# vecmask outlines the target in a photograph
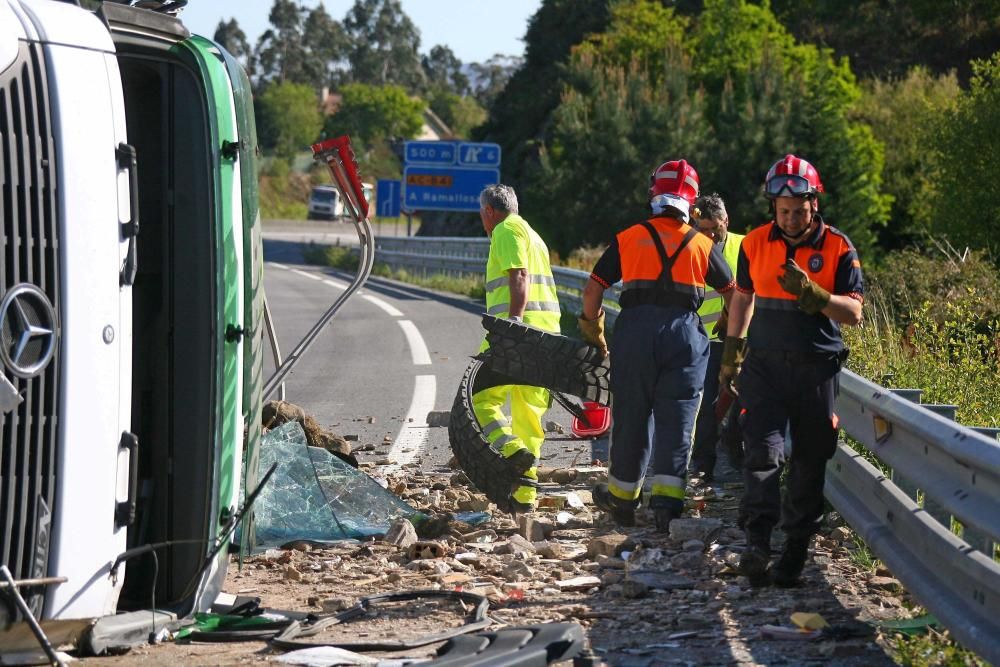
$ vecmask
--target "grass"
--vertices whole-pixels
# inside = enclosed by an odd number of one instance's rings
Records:
[[[954,641],[947,630],[939,632],[930,627],[924,635],[907,635],[897,632],[890,638],[888,649],[893,660],[904,667],[988,667],[988,663]]]
[[[864,570],[873,572],[878,568],[881,563],[875,556],[863,539],[854,534],[853,539],[854,548],[848,548],[849,556],[850,561]]]

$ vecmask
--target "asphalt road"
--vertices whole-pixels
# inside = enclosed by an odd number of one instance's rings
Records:
[[[401,465],[416,460],[427,471],[444,465],[451,456],[446,427],[427,427],[427,412],[450,410],[459,382],[484,334],[480,321],[483,305],[471,299],[374,277],[361,291],[348,301],[299,363],[286,382],[286,399],[303,407],[323,425],[344,436],[356,436],[355,450],[373,446],[358,456],[363,460],[393,459]],[[265,286],[282,353],[290,351],[348,285],[352,276],[332,269],[302,264],[301,238],[287,238],[266,227],[264,236]],[[590,461],[590,442],[574,440],[555,432],[550,433],[542,455],[546,466]],[[568,428],[572,417],[557,404],[545,417]],[[273,370],[269,354],[265,376]]]

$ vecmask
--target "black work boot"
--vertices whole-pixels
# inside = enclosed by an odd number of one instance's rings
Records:
[[[671,508],[655,508],[653,509],[656,528],[657,531],[663,533],[669,533],[669,526],[672,521],[680,517],[681,512]]]
[[[522,448],[515,451],[510,457],[505,457],[505,461],[513,472],[520,476],[524,476],[527,471],[536,466],[538,459],[526,448]]]
[[[620,499],[611,494],[606,484],[597,484],[592,491],[592,498],[595,506],[609,514],[617,525],[624,527],[631,527],[635,525],[635,509],[638,501],[631,502]]]
[[[809,537],[788,537],[779,560],[771,568],[770,574],[775,585],[782,587],[793,587],[798,585],[808,555]]]
[[[747,533],[747,547],[740,559],[739,565],[740,573],[747,577],[751,586],[756,587],[767,586],[770,582],[768,574],[768,566],[770,559],[770,535]]]

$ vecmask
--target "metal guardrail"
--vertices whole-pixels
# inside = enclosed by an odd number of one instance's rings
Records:
[[[438,273],[454,276],[479,276],[483,274],[489,251],[489,238],[441,237],[376,237],[376,261],[393,267],[426,273]],[[582,307],[582,291],[589,278],[588,272],[562,267],[552,267],[560,302],[566,312],[579,313]],[[619,286],[613,286],[605,295],[606,324],[610,327],[618,313]]]
[[[992,663],[1000,664],[1000,564],[993,560],[994,545],[1000,542],[1000,444],[995,438],[953,422],[954,406],[918,405],[919,390],[887,390],[845,369],[840,375],[840,393],[836,406],[842,428],[892,471],[884,474],[861,454],[842,442],[827,469],[826,497],[901,582],[964,645]],[[382,238],[376,238],[376,259],[392,266],[455,275],[482,275],[488,253],[489,239],[454,238]],[[581,294],[589,273],[553,266],[561,303],[572,312],[579,312]],[[606,310],[609,325],[617,314],[618,290],[607,292]],[[962,525],[964,540],[952,531],[952,517]]]
[[[933,411],[937,406],[922,406],[844,369],[840,377],[840,394],[835,405],[842,428],[891,470],[891,479],[848,445],[841,444],[827,468],[826,495],[837,510],[901,582],[961,643],[992,663],[1000,665],[1000,564],[993,560],[994,543],[1000,542],[1000,444],[997,440],[963,426]],[[951,517],[962,524],[965,540],[952,533]]]

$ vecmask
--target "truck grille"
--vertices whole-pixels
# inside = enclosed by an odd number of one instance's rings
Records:
[[[17,285],[35,285],[49,301],[42,308],[56,315],[49,336],[55,336],[55,356],[35,377],[17,377],[18,363],[9,363],[18,330],[27,321],[36,325],[37,312],[21,307],[22,318],[15,322],[14,306],[0,311],[0,343],[8,349],[1,370],[23,399],[16,408],[0,415],[2,434],[0,441],[0,562],[8,566],[16,580],[47,575],[50,520],[54,502],[58,427],[60,286],[55,155],[44,54],[40,45],[21,42],[17,61],[0,74],[0,186],[2,193],[3,248],[0,252],[0,274],[3,278],[2,293],[4,297]],[[42,612],[44,589],[26,588],[21,589],[34,613]],[[23,355],[38,354],[38,338],[23,348]],[[0,607],[0,621],[6,611]]]

